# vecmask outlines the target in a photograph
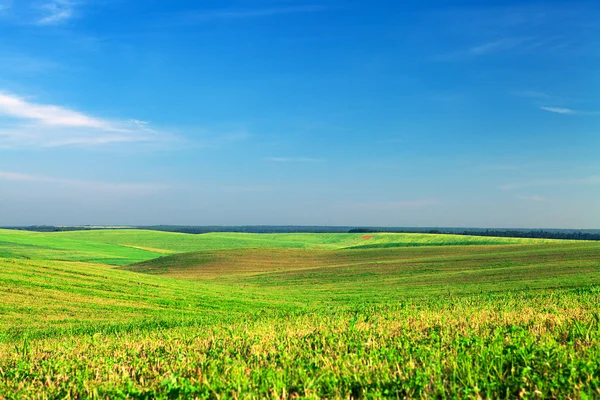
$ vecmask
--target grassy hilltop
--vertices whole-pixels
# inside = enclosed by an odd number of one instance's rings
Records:
[[[594,398],[600,396],[600,242],[587,242],[417,234],[269,234],[217,233],[197,235],[135,230],[83,231],[48,233],[0,230],[0,389],[0,398],[140,398],[307,397],[311,398],[384,397]]]
[[[97,262],[113,265],[125,265],[154,258],[166,254],[210,250],[271,248],[308,248],[332,250],[355,247],[360,248],[464,245],[547,243],[558,242],[548,239],[522,239],[479,237],[455,235],[408,234],[381,233],[377,234],[314,234],[308,233],[290,234],[211,233],[198,235],[142,230],[106,230],[41,233],[37,232],[5,230],[0,229],[0,257],[6,257],[74,261]]]

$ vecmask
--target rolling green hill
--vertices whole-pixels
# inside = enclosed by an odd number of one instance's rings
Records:
[[[513,244],[550,243],[557,241],[548,239],[524,239],[431,234],[393,233],[354,234],[346,233],[320,234],[308,233],[273,234],[229,233],[210,233],[198,235],[153,231],[135,230],[115,230],[103,231],[76,231],[52,233],[50,235],[79,240],[131,246],[142,248],[155,249],[177,252],[186,252],[208,250],[259,248],[308,248],[337,249],[368,246],[375,247],[394,247],[456,245]]]
[[[523,239],[478,237],[455,235],[409,234],[382,233],[369,235],[357,234],[258,234],[236,233],[211,233],[199,235],[139,230],[105,230],[58,232],[43,233],[0,229],[0,257],[45,260],[80,261],[100,263],[120,266],[152,259],[167,254],[212,250],[289,248],[294,249],[327,249],[395,247],[471,245],[516,244],[564,243],[568,242],[543,239]]]
[[[40,233],[0,230],[0,293],[7,299],[0,307],[3,327],[21,331],[29,326],[47,330],[60,326],[84,326],[89,322],[105,324],[116,319],[139,323],[147,319],[160,320],[177,310],[178,318],[205,318],[207,310],[244,310],[275,303],[284,310],[333,304],[344,306],[355,303],[384,303],[400,298],[431,295],[491,292],[529,288],[564,288],[600,284],[600,243],[491,238],[501,244],[487,244],[488,238],[418,234],[286,234],[264,235],[239,233],[195,235],[129,230]],[[355,245],[364,241],[381,248]],[[206,250],[183,253],[175,252],[198,248]],[[455,245],[466,241],[477,245]],[[404,247],[386,247],[389,243]]]
[[[399,296],[421,296],[427,293],[461,293],[531,288],[579,286],[583,281],[587,284],[600,284],[600,243],[559,244],[472,246],[420,247],[375,249],[335,250],[261,249],[212,251],[178,254],[127,266],[120,269],[156,275],[221,284],[251,286],[265,290],[284,291],[295,298],[310,297],[323,293],[320,288],[327,288],[327,298],[336,299],[340,295],[364,301],[386,300]]]
[[[287,398],[296,397],[321,398],[376,397],[425,398],[467,397],[592,398],[600,396],[600,243],[417,234],[224,234],[191,235],[146,231],[91,231],[39,233],[0,230],[0,398]]]
[[[164,254],[164,251],[153,251],[115,244],[92,240],[75,239],[50,233],[43,233],[0,229],[0,257],[21,259],[44,260],[78,261],[116,265],[124,265],[154,258]]]

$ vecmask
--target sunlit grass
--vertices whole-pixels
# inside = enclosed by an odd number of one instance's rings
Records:
[[[592,398],[600,395],[600,327],[597,315],[600,292],[596,289],[574,291],[562,290],[453,297],[436,296],[423,300],[412,299],[382,306],[318,309],[311,312],[246,317],[224,322],[210,321],[187,326],[167,326],[156,324],[133,330],[67,335],[39,340],[23,340],[0,347],[0,393],[9,393],[15,397],[177,397],[287,397],[332,398],[389,396],[393,397]]]
[[[578,242],[518,240],[492,244],[474,239],[477,245],[455,245],[464,237],[382,235],[377,244],[394,243],[394,247],[356,248],[356,244],[375,239],[356,235],[249,235],[245,234],[189,235],[126,231],[36,234],[1,231],[0,250],[0,398],[261,398],[307,397],[312,398],[384,397],[415,398],[597,398],[600,394],[600,242]],[[408,240],[429,240],[432,245],[396,247]],[[193,249],[195,253],[166,254]]]
[[[385,233],[368,234],[314,234],[310,233],[286,234],[212,233],[198,235],[140,230],[103,230],[56,232],[47,233],[5,230],[0,229],[0,257],[4,257],[94,262],[115,265],[125,265],[151,259],[166,254],[214,250],[287,248],[292,249],[313,249],[332,250],[348,248],[372,248],[463,245],[526,244],[534,244],[564,242],[546,239],[498,238],[453,235]]]

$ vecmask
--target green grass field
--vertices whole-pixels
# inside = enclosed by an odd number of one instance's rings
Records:
[[[559,398],[588,399],[600,397],[600,242],[586,242],[417,234],[260,234],[219,233],[196,235],[135,230],[117,230],[46,233],[0,230],[0,398],[358,398]]]

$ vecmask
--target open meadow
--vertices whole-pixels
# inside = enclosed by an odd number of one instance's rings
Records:
[[[0,399],[43,398],[411,398],[560,398],[585,399],[600,398],[600,242],[420,234],[269,234],[213,233],[198,235],[137,230],[100,230],[44,233],[0,229]]]

